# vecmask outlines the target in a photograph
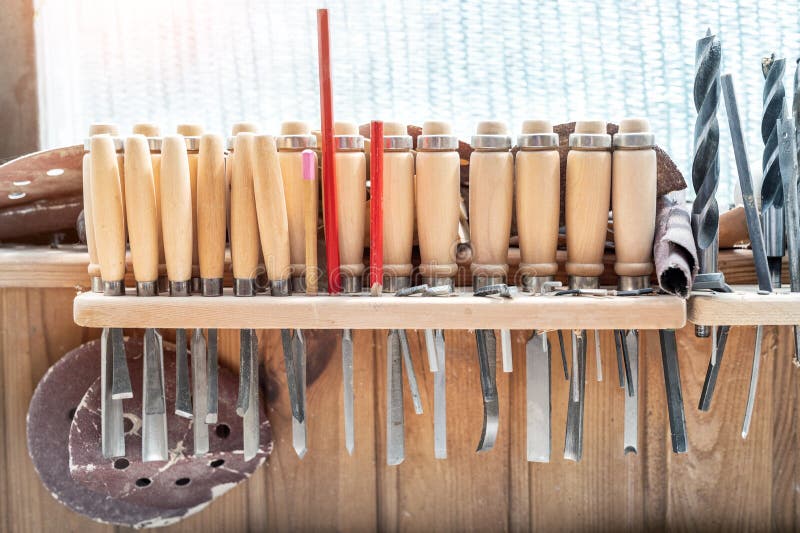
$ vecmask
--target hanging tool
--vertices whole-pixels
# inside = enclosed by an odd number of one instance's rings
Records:
[[[144,297],[158,296],[158,230],[156,215],[155,189],[148,140],[142,135],[133,135],[125,140],[125,180],[129,239],[134,276],[136,280],[137,296]],[[163,359],[163,347],[161,335],[153,328],[145,328],[143,345],[142,461],[163,461],[168,459],[167,425]]]
[[[322,173],[324,232],[326,251],[326,259],[328,275],[328,293],[337,295],[341,290],[340,280],[338,215],[337,210],[337,179],[335,160],[334,117],[332,105],[332,83],[330,53],[330,41],[328,15],[328,9],[317,9],[318,56],[320,89],[320,99],[322,146]]]
[[[402,384],[402,362],[400,352],[400,338],[397,329],[389,330],[387,345],[387,452],[387,465],[392,466],[401,464],[405,458],[404,435],[404,418]]]
[[[289,229],[286,204],[284,198],[284,186],[275,138],[269,135],[260,135],[255,138],[254,153],[254,190],[257,219],[262,250],[273,297],[284,297],[290,294],[291,274]],[[302,387],[297,380],[297,369],[305,358],[304,338],[301,331],[293,334],[292,330],[285,329],[281,331],[287,371],[287,381],[293,417],[293,441],[296,453],[302,458],[307,450],[304,413],[299,400],[299,389]]]
[[[162,230],[169,283],[170,297],[185,297],[191,295],[191,281],[192,223],[191,186],[189,174],[189,165],[185,138],[180,135],[165,136],[162,142],[161,181]],[[176,389],[175,414],[190,419],[193,414],[189,378],[186,330],[179,327],[176,331]]]
[[[785,94],[782,80],[785,70],[785,59],[775,59],[774,55],[762,59],[762,72],[765,78],[762,101],[763,105],[761,128],[761,134],[764,145],[762,160],[761,211],[761,220],[772,285],[776,287],[781,287],[781,264],[785,249],[784,233],[783,192],[778,155],[777,120],[782,116]]]
[[[470,235],[473,257],[471,268],[473,279],[473,288],[475,292],[486,287],[500,284],[505,285],[508,270],[507,259],[513,197],[513,181],[514,161],[511,152],[511,139],[507,134],[507,125],[496,121],[484,121],[477,124],[476,134],[472,138],[473,152],[470,159]],[[493,447],[499,425],[496,387],[494,370],[496,362],[494,330],[476,330],[484,405],[484,422],[481,440],[477,451],[487,451]],[[510,351],[510,340],[503,343],[501,338],[501,347],[507,348],[503,355],[503,366],[505,371],[511,371],[512,357]]]
[[[780,170],[783,184],[784,200],[784,205],[786,216],[786,236],[789,259],[790,292],[800,292],[800,229],[800,210],[798,206],[797,175],[796,127],[793,119],[787,117],[788,114],[784,106],[784,118],[777,121],[777,127]],[[800,365],[800,328],[796,324],[793,328],[795,341],[794,360],[796,365]]]
[[[649,121],[645,119],[622,119],[620,123],[618,132],[613,139],[614,150],[612,160],[612,208],[614,224],[614,238],[616,258],[614,269],[618,275],[618,291],[629,291],[650,288],[650,277],[654,269],[653,260],[653,242],[655,233],[657,170],[654,135],[650,131]],[[637,453],[638,443],[638,333],[632,330],[624,334],[621,343],[626,364],[626,382],[628,390],[625,401],[624,451]]]
[[[362,284],[364,243],[366,212],[366,159],[364,151],[364,138],[358,134],[358,127],[353,123],[337,122],[334,129],[336,151],[334,158],[336,173],[336,203],[338,227],[339,266],[344,293],[357,294],[361,292]],[[342,341],[343,387],[345,412],[345,433],[348,452],[352,453],[354,442],[354,420],[352,407],[354,402],[353,377],[353,348],[351,331],[346,329],[343,333]]]
[[[460,209],[460,158],[458,152],[459,143],[449,123],[440,121],[426,121],[423,125],[421,135],[417,136],[415,207],[420,255],[420,271],[424,285],[432,288],[444,287],[449,294],[453,292],[453,278],[457,272],[453,246],[458,241]],[[447,454],[446,421],[446,403],[445,342],[442,329],[429,329],[424,332],[430,370],[434,372],[434,442],[436,458],[445,458]]]
[[[674,453],[685,453],[688,449],[688,440],[686,434],[685,415],[682,395],[679,366],[677,355],[677,346],[675,330],[659,330],[660,343],[668,412],[671,434],[672,448]]]
[[[248,132],[238,133],[234,142],[236,156],[233,163],[230,198],[231,202],[231,254],[234,282],[234,296],[243,297],[254,297],[256,293],[256,273],[258,265],[259,238],[254,189],[254,163],[255,135]],[[258,373],[259,369],[258,342],[255,330],[247,328],[240,330],[240,371],[239,394],[237,402],[237,414],[243,418],[244,432],[244,459],[249,460],[256,456],[259,444]]]
[[[197,182],[197,205],[196,218],[198,222],[197,230],[199,271],[202,297],[217,297],[222,295],[225,256],[227,213],[227,204],[223,201],[227,196],[226,191],[224,142],[221,136],[210,134],[205,134],[200,137]],[[207,395],[204,423],[216,423],[218,419],[218,333],[216,328],[208,328],[207,333],[207,355],[206,366],[208,385],[205,394],[195,386],[195,420],[199,410],[197,392]],[[195,335],[203,334],[197,329]],[[193,349],[193,368],[195,354]]]
[[[722,90],[726,105],[732,143],[735,156],[749,234],[760,294],[768,294],[772,292],[771,278],[761,229],[754,198],[752,181],[742,129],[731,74],[726,74],[721,77]],[[747,435],[753,407],[758,376],[763,326],[757,325],[756,339],[748,400],[742,434],[744,439]]]
[[[534,462],[549,462],[551,449],[551,397],[550,393],[551,367],[551,354],[546,332],[534,330],[526,344],[526,423],[527,445],[527,460]]]
[[[599,277],[604,270],[603,257],[611,192],[611,136],[606,133],[606,123],[602,121],[578,121],[575,125],[575,131],[569,138],[570,149],[567,158],[565,208],[566,219],[567,255],[566,271],[569,276],[569,289],[599,289]],[[586,360],[586,330],[572,333],[572,373],[570,381],[570,398],[567,421],[567,436],[564,457],[579,462],[582,452],[584,383]]]
[[[105,134],[92,136],[90,141],[92,206],[94,214],[94,226],[97,254],[105,296],[124,296],[125,252],[124,203],[115,146],[122,141]],[[125,455],[125,446],[123,424],[122,399],[133,397],[124,349],[122,329],[118,328],[104,328],[101,338],[101,385],[103,389],[102,407],[103,415],[101,427],[103,455],[108,458]]]

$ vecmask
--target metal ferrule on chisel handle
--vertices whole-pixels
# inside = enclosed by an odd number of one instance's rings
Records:
[[[124,279],[119,281],[103,281],[103,292],[105,296],[123,296],[125,293]]]
[[[169,280],[169,292],[170,296],[175,297],[185,297],[191,295],[191,280],[179,281],[173,281]]]
[[[223,292],[223,278],[201,278],[201,292],[202,296],[207,296],[212,297],[221,296]]]
[[[136,290],[137,296],[144,297],[152,297],[158,295],[158,281],[136,281]]]
[[[233,291],[235,296],[247,297],[256,296],[256,278],[234,278],[233,283]]]

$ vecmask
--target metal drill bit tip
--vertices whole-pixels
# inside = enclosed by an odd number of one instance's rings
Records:
[[[762,159],[763,177],[761,188],[761,207],[762,213],[774,205],[779,208],[783,206],[783,194],[778,152],[777,120],[783,116],[783,109],[785,94],[784,86],[782,81],[785,70],[785,59],[777,59],[773,55],[762,60],[762,69],[765,79],[765,83],[763,91],[763,106],[761,128],[761,136],[765,146]],[[773,257],[778,251],[782,252],[783,242],[783,236],[781,231],[780,239],[780,250],[776,250],[772,254],[769,249],[767,254]],[[771,239],[767,236],[767,244],[776,239]],[[783,222],[781,213],[780,222]]]

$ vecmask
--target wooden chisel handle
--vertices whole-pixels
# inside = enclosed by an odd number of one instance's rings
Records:
[[[523,123],[522,132],[517,143],[520,148],[516,155],[516,217],[521,259],[519,269],[525,289],[540,293],[542,287],[542,283],[553,279],[558,269],[556,258],[558,239],[560,207],[560,159],[558,151],[559,141],[550,122],[545,120],[528,120]]]
[[[158,236],[155,193],[150,153],[146,138],[142,135],[132,135],[125,140],[125,180],[129,240],[134,274],[139,292],[145,295],[157,295],[158,263]]]
[[[255,136],[250,132],[237,133],[234,143],[235,156],[232,168],[230,201],[231,205],[231,253],[235,290],[246,294],[255,289],[255,280],[258,263],[259,241],[253,179],[253,157],[255,141]]]
[[[494,121],[483,121],[478,124],[476,134],[472,139],[473,151],[470,158],[470,190],[469,195],[470,237],[473,253],[471,268],[476,287],[484,283],[504,282],[508,268],[507,261],[513,200],[513,183],[514,159],[510,150],[512,145],[505,123]]]
[[[565,207],[567,254],[566,272],[570,277],[570,285],[586,283],[596,286],[598,277],[603,273],[604,267],[603,262],[611,189],[611,138],[606,132],[606,123],[602,121],[577,121],[574,132],[570,137],[570,148],[567,158]]]
[[[197,183],[199,144],[199,139],[204,131],[203,125],[187,123],[189,124],[179,124],[175,131],[186,138],[191,194],[191,209],[193,221],[192,240],[192,264],[193,266],[192,277],[199,277],[199,267],[197,235],[197,213],[196,209],[197,203]]]
[[[318,270],[317,247],[318,217],[317,155],[313,150],[307,149],[302,152],[302,167],[304,198],[303,208],[305,247],[305,277],[306,295],[316,295],[318,288]]]
[[[450,279],[457,273],[455,255],[458,239],[458,234],[460,207],[460,158],[458,152],[458,139],[452,132],[450,124],[445,122],[428,121],[423,124],[422,133],[417,140],[416,175],[416,202],[417,228],[421,259],[420,270],[424,280],[433,282],[437,279]]]
[[[184,137],[180,135],[170,135],[163,138],[161,164],[161,183],[162,229],[168,277],[170,281],[170,289],[173,294],[189,294],[192,262],[192,231],[193,225],[191,203],[191,191],[188,159]]]
[[[148,142],[150,151],[150,156],[155,194],[157,230],[158,234],[159,276],[161,277],[166,275],[162,233],[161,214],[160,183],[161,147],[160,129],[157,124],[149,123],[138,123],[133,125],[132,132],[135,134],[141,134],[148,138]]]
[[[105,283],[107,293],[120,294],[124,291],[125,259],[125,237],[123,195],[114,140],[107,134],[92,136],[90,144],[91,152],[91,184],[96,246],[102,277]]]
[[[204,295],[221,295],[225,256],[227,206],[225,202],[226,194],[224,141],[221,136],[213,134],[204,134],[200,139],[198,163],[197,188],[197,228],[199,271]]]
[[[619,125],[619,130],[614,139],[612,193],[612,208],[614,223],[614,236],[616,259],[614,268],[619,278],[619,289],[624,290],[638,289],[649,286],[649,277],[654,268],[652,254],[655,225],[657,177],[657,167],[653,136],[650,132],[649,122],[645,119],[623,119]]]
[[[84,223],[87,247],[89,258],[88,273],[93,282],[92,290],[96,292],[102,292],[102,283],[97,283],[101,278],[101,272],[97,254],[94,225],[92,201],[91,172],[91,155],[90,144],[92,135],[107,134],[114,136],[118,134],[118,127],[112,124],[95,123],[89,126],[89,136],[84,145],[85,151],[82,162],[83,193],[84,209]]]
[[[289,281],[291,273],[289,232],[286,203],[284,197],[284,189],[275,138],[270,135],[260,135],[255,138],[254,155],[254,192],[260,241],[268,277],[272,286],[272,296],[289,295]]]
[[[414,224],[414,155],[411,150],[412,140],[404,124],[397,122],[385,122],[384,128],[383,185],[383,250],[384,290],[388,291],[408,285],[408,280],[411,274]],[[404,279],[400,286],[393,280]]]
[[[363,256],[364,252],[366,221],[366,157],[363,151],[364,143],[363,137],[359,135],[356,123],[336,122],[335,129],[336,152],[334,157],[336,181],[336,204],[338,224],[339,257],[345,292],[358,292],[361,288],[361,276],[364,270]]]

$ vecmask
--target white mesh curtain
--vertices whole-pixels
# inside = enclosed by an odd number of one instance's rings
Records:
[[[468,138],[477,119],[492,118],[507,120],[515,132],[524,118],[545,117],[557,123],[590,116],[615,121],[624,116],[643,115],[651,119],[659,143],[668,150],[688,178],[693,147],[692,134],[695,117],[692,99],[695,42],[709,27],[720,36],[723,48],[723,70],[734,73],[754,174],[760,174],[761,57],[772,52],[787,59],[786,95],[791,95],[795,60],[800,54],[800,6],[798,1],[729,0],[724,2],[595,0],[577,3],[535,0],[517,2],[408,0],[271,1],[160,0],[39,0],[36,19],[43,147],[51,147],[79,142],[91,121],[112,120],[127,130],[137,120],[158,121],[167,132],[183,121],[201,122],[210,130],[225,132],[235,120],[252,120],[273,133],[283,119],[301,119],[319,123],[315,8],[330,7],[335,117],[362,122],[375,118],[404,120],[415,124],[432,117],[451,119],[462,138]],[[736,177],[722,104],[720,121],[722,158],[720,200],[731,201]]]

